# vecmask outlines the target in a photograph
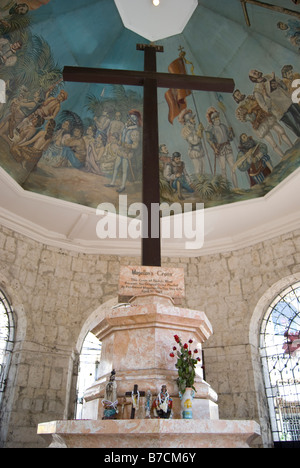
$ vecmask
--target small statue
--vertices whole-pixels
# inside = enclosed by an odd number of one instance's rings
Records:
[[[117,408],[118,404],[117,395],[117,385],[115,379],[115,375],[116,373],[114,369],[111,373],[110,379],[106,386],[105,390],[104,399],[102,400],[102,404],[104,408],[104,415],[102,419],[104,420],[109,419],[116,419],[117,417],[118,410]]]
[[[146,400],[145,411],[146,409],[145,419],[151,419],[151,415],[152,399],[152,395],[150,390],[148,390],[146,396]]]
[[[104,408],[104,415],[102,419],[104,420],[108,420],[108,419],[112,420],[113,419],[117,419],[117,415],[118,411],[117,406],[117,400],[114,402],[109,401],[104,399],[103,401],[102,399],[102,404]]]
[[[166,385],[162,385],[160,393],[157,396],[153,403],[153,412],[155,417],[157,418],[164,419],[168,419],[172,418],[172,407],[173,403],[172,400],[169,395]]]
[[[126,396],[124,396],[118,404],[121,408],[121,419],[124,419],[125,408],[127,405],[131,405],[132,403],[127,401]]]

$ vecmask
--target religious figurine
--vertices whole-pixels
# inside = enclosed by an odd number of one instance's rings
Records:
[[[102,419],[106,420],[107,419],[116,419],[117,417],[118,410],[117,408],[118,404],[117,395],[117,387],[115,379],[115,371],[114,369],[111,373],[110,379],[106,386],[105,390],[104,399],[102,400],[102,404],[104,408],[104,415]]]
[[[124,419],[125,408],[127,405],[131,405],[132,404],[129,400],[128,402],[125,395],[122,400],[118,403],[118,406],[122,407],[121,408],[121,419]]]
[[[145,408],[146,412],[145,417],[147,419],[151,419],[151,415],[152,399],[152,395],[150,390],[148,390],[146,396],[146,401]]]
[[[134,388],[131,392],[127,392],[126,391],[125,396],[131,396],[132,406],[130,419],[135,419],[136,413],[139,410],[140,398],[145,396],[145,392],[143,391],[139,391],[138,388],[138,384],[137,386],[135,383]]]
[[[153,412],[155,417],[157,418],[164,419],[168,419],[172,418],[172,407],[173,403],[172,400],[169,395],[166,385],[162,385],[160,393],[157,396],[153,403]]]

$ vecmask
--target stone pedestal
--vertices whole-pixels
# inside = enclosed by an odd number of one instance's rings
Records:
[[[202,343],[212,335],[212,327],[204,312],[197,311],[176,307],[170,297],[158,294],[145,294],[134,298],[129,305],[119,307],[107,312],[106,316],[93,331],[102,343],[101,362],[99,372],[102,376],[85,394],[85,402],[83,410],[83,419],[101,419],[103,415],[103,408],[101,402],[104,396],[105,387],[110,376],[111,370],[115,368],[119,402],[137,383],[139,389],[146,392],[150,390],[154,399],[160,391],[162,384],[166,384],[169,393],[173,400],[173,416],[176,420],[181,418],[180,402],[176,380],[178,375],[175,366],[177,359],[169,356],[175,343],[174,335],[179,335],[184,343],[193,338],[192,350],[197,348],[199,352],[196,356],[201,356]],[[203,379],[202,375],[201,362],[196,369],[197,376],[195,382],[196,394],[193,403],[193,417],[197,419],[218,419],[217,395]],[[124,406],[124,411],[119,407],[118,418],[123,419],[130,418],[130,404]],[[136,419],[143,419],[145,415],[145,399],[140,398],[140,408],[136,414]],[[131,399],[127,398],[128,404]]]
[[[181,419],[180,399],[176,380],[178,375],[175,366],[177,359],[170,356],[173,346],[176,346],[174,335],[178,335],[184,344],[192,339],[191,351],[198,349],[197,356],[201,356],[202,343],[212,335],[212,327],[204,312],[187,309],[176,306],[171,297],[159,293],[158,288],[162,288],[161,276],[165,276],[163,288],[178,299],[182,293],[183,278],[179,271],[162,270],[145,267],[140,270],[129,266],[131,277],[126,270],[121,288],[122,294],[138,290],[138,294],[127,304],[120,305],[107,312],[105,317],[92,332],[102,341],[102,351],[99,373],[101,377],[84,395],[83,420],[73,421],[57,421],[38,425],[38,433],[54,446],[67,447],[129,448],[179,448],[230,447],[237,448],[248,447],[253,438],[260,434],[258,425],[252,421],[219,421],[217,395],[211,387],[204,381],[201,363],[197,366],[195,383],[196,393],[193,402],[193,420]],[[134,385],[138,385],[138,390],[147,393],[149,389],[154,400],[161,389],[162,385],[166,385],[169,394],[173,400],[173,419],[154,419],[152,411],[150,419],[145,419],[145,398],[140,398],[139,407],[135,412],[135,419],[130,420],[131,404],[131,392],[126,398],[127,405],[122,405],[126,393],[133,391]],[[113,369],[117,386],[118,411],[117,420],[102,420],[103,414],[102,400]],[[136,274],[144,275],[146,279],[136,280]]]
[[[40,424],[37,432],[54,448],[129,448],[141,449],[146,448],[172,448],[176,449],[197,448],[249,448],[250,443],[261,433],[258,424],[252,421],[228,421],[220,420],[216,421],[202,420],[169,420],[158,419],[154,420],[130,420],[108,421],[58,421]]]

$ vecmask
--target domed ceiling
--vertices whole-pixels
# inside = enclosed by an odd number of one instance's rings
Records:
[[[113,0],[28,0],[21,2],[0,0],[0,77],[5,83],[5,102],[0,103],[0,150],[1,180],[31,202],[31,212],[35,210],[34,203],[43,202],[49,207],[49,197],[56,202],[58,222],[69,222],[67,232],[83,228],[90,213],[103,203],[109,203],[118,208],[120,194],[126,195],[128,204],[141,202],[143,87],[64,82],[62,73],[65,66],[95,67],[124,70],[144,70],[144,53],[135,49],[138,43],[149,43],[148,35],[137,35],[134,23],[144,11],[136,9],[136,16],[129,11],[129,28]],[[164,53],[157,53],[157,71],[214,77],[232,78],[235,83],[235,93],[193,91],[182,96],[180,90],[158,89],[160,180],[161,203],[203,203],[206,209],[232,206],[244,212],[243,203],[269,197],[297,175],[300,162],[300,106],[297,102],[299,84],[293,88],[291,83],[300,78],[300,7],[291,0],[274,0],[268,3],[234,0],[200,0],[182,32],[175,34],[158,30],[155,37],[162,37],[156,43],[164,47]],[[165,24],[175,21],[174,10],[164,10],[163,2],[156,8],[150,0],[146,6],[165,16]],[[79,207],[80,222],[59,213],[67,205],[71,210]],[[53,232],[56,228],[47,224],[47,215],[40,211],[40,226]],[[257,205],[252,205],[249,212],[254,223]],[[11,206],[2,202],[3,209],[9,211]],[[16,216],[25,216],[21,207]]]

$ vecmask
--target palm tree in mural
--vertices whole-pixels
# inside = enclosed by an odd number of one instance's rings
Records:
[[[62,78],[62,71],[54,59],[50,45],[42,37],[35,35],[29,35],[25,53],[20,58],[15,71],[17,77],[24,85],[33,90],[43,89],[46,92],[54,83],[59,82]]]
[[[23,45],[17,56],[17,60],[14,66],[10,67],[1,67],[0,74],[0,78],[4,80],[7,84],[7,88],[9,91],[7,104],[2,109],[1,118],[6,111],[6,108],[10,106],[10,100],[18,96],[20,89],[26,88],[31,96],[38,91],[42,97],[52,86],[54,91],[56,87],[55,84],[59,85],[62,80],[62,71],[55,61],[49,44],[41,37],[36,35],[32,35],[29,29],[14,32],[11,36],[11,42],[20,41]]]
[[[142,112],[142,99],[139,94],[131,90],[126,89],[123,85],[109,85],[108,88],[104,87],[98,97],[93,94],[88,94],[86,98],[86,107],[95,117],[99,117],[105,110],[112,117],[115,113],[117,111],[121,113],[123,122],[125,120],[129,110],[134,108]]]

